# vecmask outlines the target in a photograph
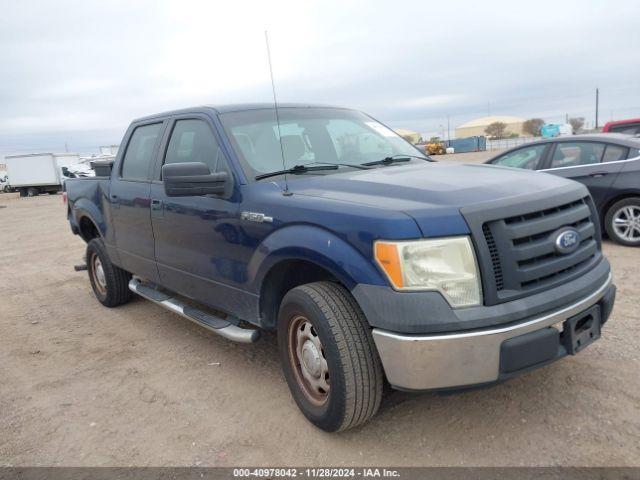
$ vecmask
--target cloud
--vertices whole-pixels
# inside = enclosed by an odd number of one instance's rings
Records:
[[[87,2],[63,0],[57,1],[8,2],[0,19],[0,152],[61,148],[66,140],[74,150],[91,151],[101,143],[117,143],[130,119],[159,111],[198,104],[272,101],[263,30],[269,30],[277,92],[280,100],[337,104],[363,109],[386,123],[422,131],[435,131],[450,118],[452,126],[489,113],[560,120],[566,113],[593,118],[594,88],[600,86],[602,118],[640,115],[640,64],[635,61],[640,35],[637,25],[640,3],[629,0],[619,0],[613,9],[607,2],[541,1],[525,8],[508,1],[487,0],[480,5],[458,1],[439,3],[417,1],[398,2],[368,1],[240,1],[232,2],[186,1]]]

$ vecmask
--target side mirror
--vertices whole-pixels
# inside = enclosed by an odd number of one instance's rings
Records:
[[[226,191],[226,187],[229,180],[227,172],[220,172],[211,174],[208,166],[201,162],[188,162],[184,163],[165,164],[162,168],[162,176],[166,195],[170,197],[191,196],[200,196],[210,194],[222,194]]]

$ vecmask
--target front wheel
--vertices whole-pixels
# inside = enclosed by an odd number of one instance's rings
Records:
[[[113,307],[126,303],[131,297],[131,292],[127,286],[131,278],[131,274],[114,265],[109,258],[103,242],[101,238],[94,238],[87,245],[86,255],[87,269],[92,288],[96,297],[104,306]]]
[[[623,199],[615,203],[609,208],[605,216],[605,229],[610,239],[623,245],[632,246],[640,246],[640,197],[633,197]]]
[[[377,412],[382,398],[383,382],[382,366],[374,344],[369,325],[356,302],[345,288],[332,282],[316,282],[294,288],[285,295],[280,308],[278,323],[278,344],[285,377],[295,401],[305,416],[315,425],[323,430],[331,432],[352,428],[365,422]]]

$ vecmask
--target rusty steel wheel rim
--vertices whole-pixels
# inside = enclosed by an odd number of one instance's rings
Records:
[[[288,337],[288,348],[290,360],[297,383],[309,401],[315,405],[320,406],[327,402],[330,389],[330,379],[328,366],[322,344],[315,328],[309,320],[302,315],[296,315],[289,324]]]
[[[107,284],[103,266],[97,254],[92,253],[91,260],[91,273],[94,284],[101,295],[106,295],[107,291]]]

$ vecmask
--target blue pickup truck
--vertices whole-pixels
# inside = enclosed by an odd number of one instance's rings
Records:
[[[90,282],[97,299],[108,308],[126,303],[135,293],[235,342],[255,343],[261,330],[276,331],[283,370],[294,399],[305,416],[322,430],[338,431],[364,423],[379,410],[384,384],[406,391],[449,390],[499,382],[578,352],[599,338],[616,298],[609,265],[601,250],[601,231],[592,199],[584,185],[555,176],[497,166],[440,164],[432,161],[381,123],[359,111],[324,106],[251,104],[184,109],[138,119],[129,126],[115,162],[96,165],[97,177],[65,181],[70,228],[87,243],[86,259]]]

